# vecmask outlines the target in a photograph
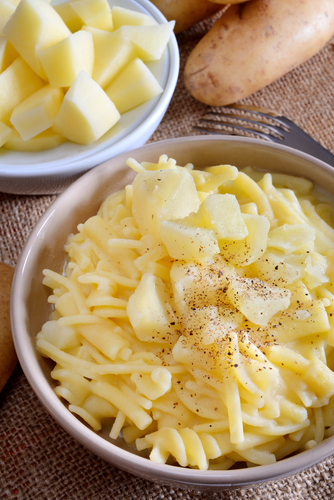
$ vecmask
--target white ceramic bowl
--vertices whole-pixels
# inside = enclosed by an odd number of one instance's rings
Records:
[[[175,89],[179,72],[179,52],[176,38],[173,33],[166,50],[161,60],[147,64],[164,89],[163,93],[129,112],[123,114],[119,122],[99,140],[88,146],[79,145],[69,141],[56,148],[45,151],[33,153],[17,152],[0,148],[0,191],[15,194],[47,194],[58,193],[62,191],[84,172],[125,151],[142,146],[151,136],[157,128],[167,109]],[[152,15],[159,24],[167,21],[158,9],[148,0],[108,0],[111,6],[118,5]],[[65,0],[58,0],[53,3],[60,3]]]
[[[54,383],[50,376],[50,362],[38,354],[35,347],[35,337],[44,322],[49,319],[50,306],[47,302],[48,291],[42,284],[42,269],[48,268],[58,271],[62,268],[65,258],[64,245],[68,235],[76,230],[77,225],[96,213],[102,201],[109,193],[120,189],[133,178],[133,172],[124,164],[129,154],[123,153],[88,172],[70,186],[49,208],[36,225],[20,257],[16,270],[13,284],[11,306],[12,330],[19,360],[29,382],[42,403],[64,429],[92,452],[118,467],[153,481],[187,488],[220,490],[241,487],[285,476],[311,466],[334,452],[334,440],[329,438],[312,449],[270,465],[227,471],[202,471],[154,463],[130,450],[121,440],[113,441],[105,434],[92,431],[68,411],[52,390]],[[293,149],[256,140],[231,137],[198,136],[168,140],[150,144],[131,152],[131,156],[140,161],[157,161],[160,154],[165,153],[176,160],[180,166],[192,161],[196,168],[223,163],[235,165],[240,168],[251,165],[262,169],[304,176],[315,182],[321,187],[334,194],[334,170],[323,162]]]

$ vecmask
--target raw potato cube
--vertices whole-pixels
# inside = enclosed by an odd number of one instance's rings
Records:
[[[90,27],[84,26],[82,30],[89,31],[93,37],[95,61],[92,74],[92,78],[104,89],[108,86],[113,79],[135,56],[134,44],[127,38],[115,33],[111,33],[106,31]]]
[[[127,65],[105,90],[107,94],[121,114],[147,101],[163,92],[163,90],[156,78],[145,64],[138,58],[136,58]]]
[[[4,28],[3,33],[12,44],[22,57],[41,78],[46,79],[46,74],[36,53],[36,50],[42,50],[62,40],[72,34],[56,11],[44,0],[21,0],[14,13]]]
[[[68,1],[54,6],[55,11],[59,14],[62,19],[71,32],[75,32],[81,29],[83,25],[83,21],[77,13],[73,8],[70,0]]]
[[[56,88],[61,87],[70,87],[80,72],[84,71],[88,76],[92,76],[94,61],[94,47],[92,34],[87,31],[80,30],[61,41],[37,53],[51,86]]]
[[[0,122],[0,147],[4,145],[9,139],[11,135],[12,131],[12,129],[2,122]]]
[[[12,45],[4,36],[0,36],[0,73],[2,73],[19,55],[15,48]]]
[[[167,249],[170,256],[174,259],[199,262],[220,252],[215,232],[209,229],[186,226],[174,221],[162,221],[160,231],[160,236]]]
[[[117,32],[129,38],[134,44],[136,49],[137,55],[142,61],[146,62],[158,60],[161,58],[173,31],[175,23],[173,20],[164,24],[158,24],[150,26],[123,26],[118,29]]]
[[[24,140],[28,140],[46,130],[52,127],[58,113],[64,97],[64,94],[61,88],[56,89],[47,85],[30,96],[18,105],[15,107],[10,119],[11,122]]]
[[[0,74],[0,120],[8,124],[13,109],[21,102],[29,96],[44,86],[44,83],[30,67],[21,57],[18,57],[7,69]]]
[[[112,18],[111,13],[111,9],[107,0],[76,0],[70,3],[70,4],[74,10],[82,20],[85,25],[93,27],[104,30],[111,31],[113,30]]]
[[[138,174],[135,178],[133,184],[133,189],[132,212],[142,234],[152,234],[159,237],[160,225],[163,220],[167,220],[183,218],[191,212],[197,211],[200,204],[194,180],[190,173],[185,169],[183,170],[173,169],[171,170],[145,171]]]
[[[113,27],[115,31],[123,25],[142,26],[146,26],[158,24],[157,23],[154,18],[146,14],[129,9],[123,7],[117,6],[113,6],[111,10],[112,15]]]
[[[241,311],[245,317],[255,324],[263,326],[267,324],[270,319],[279,311],[285,310],[289,307],[290,303],[291,292],[290,291],[264,282],[257,278],[252,278],[234,277],[231,281],[227,289],[227,297],[237,310]]]
[[[7,0],[0,0],[0,34],[3,35],[3,29],[4,27],[7,23],[12,14],[14,13],[16,8],[12,3]]]
[[[149,273],[145,273],[135,291],[128,301],[127,310],[127,314],[138,338],[143,341],[150,342],[167,342],[173,340],[172,337],[176,340],[176,335],[175,326],[176,321],[168,293],[162,280],[154,275]],[[170,325],[172,321],[174,325]]]
[[[198,215],[202,220],[202,225],[210,228],[214,230],[218,239],[235,240],[239,240],[245,238],[248,234],[248,230],[241,213],[239,204],[235,196],[230,194],[211,194],[203,201],[198,211]]]
[[[105,93],[97,83],[84,72],[80,72],[78,76],[66,94],[53,127],[54,131],[64,136],[71,141],[81,144],[89,144],[98,139],[105,133],[120,119],[120,115],[113,104]]]
[[[42,151],[55,148],[59,146],[67,140],[62,136],[49,129],[26,141],[23,140],[18,132],[14,128],[10,137],[7,141],[3,146],[5,148],[11,150],[26,152],[35,152]]]

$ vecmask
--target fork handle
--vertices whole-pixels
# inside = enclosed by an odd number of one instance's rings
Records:
[[[311,155],[323,161],[333,167],[334,167],[334,155],[329,150],[324,147],[305,132],[305,131],[298,127],[294,127],[294,142],[293,146],[294,148]],[[287,123],[291,120],[286,119]]]

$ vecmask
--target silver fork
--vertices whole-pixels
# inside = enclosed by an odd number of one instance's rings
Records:
[[[334,155],[293,122],[287,118],[270,109],[257,108],[253,106],[241,105],[233,105],[221,108],[220,112],[212,111],[206,113],[205,117],[199,120],[202,125],[192,127],[199,131],[211,134],[235,135],[244,136],[254,136],[269,141],[283,144],[307,153],[325,162],[334,167]],[[212,115],[212,119],[207,117]]]

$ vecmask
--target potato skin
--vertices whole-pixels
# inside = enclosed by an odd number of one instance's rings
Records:
[[[184,72],[185,85],[194,98],[206,104],[214,106],[224,106],[235,102],[255,92],[276,80],[317,53],[330,39],[334,33],[334,0],[252,0],[243,4],[233,5],[228,8],[192,51],[187,61]]]
[[[172,20],[176,21],[174,32],[177,34],[189,28],[195,24],[211,16],[223,8],[225,7],[219,3],[215,3],[208,0],[150,0],[162,13],[168,21]]]

